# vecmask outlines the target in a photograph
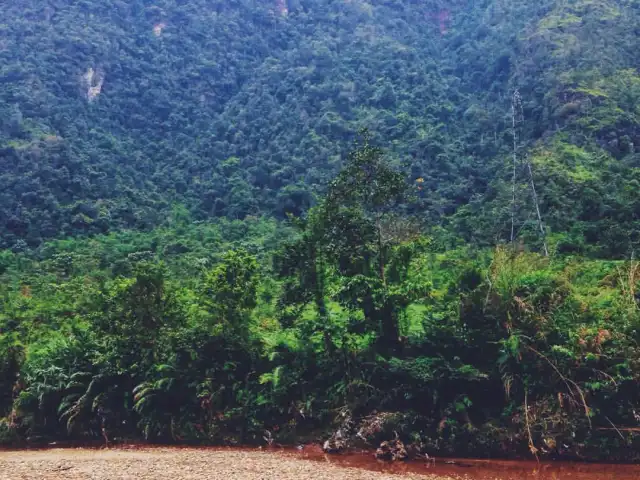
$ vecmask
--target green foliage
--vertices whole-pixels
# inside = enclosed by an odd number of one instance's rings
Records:
[[[392,422],[393,429],[439,452],[474,455],[524,453],[529,446],[522,414],[526,395],[533,445],[547,455],[634,458],[632,444],[614,443],[598,428],[630,427],[635,423],[634,406],[640,397],[637,385],[638,262],[590,260],[558,255],[550,259],[501,247],[490,253],[464,249],[446,251],[411,227],[413,218],[397,213],[391,218],[407,236],[385,236],[384,283],[380,276],[376,209],[369,218],[362,203],[355,210],[347,200],[335,200],[335,207],[360,211],[351,229],[371,233],[352,237],[353,264],[339,263],[348,250],[332,230],[323,201],[298,223],[297,232],[282,242],[272,265],[264,253],[257,259],[240,246],[248,241],[239,234],[226,254],[214,254],[195,276],[180,260],[208,240],[206,235],[181,237],[174,231],[151,232],[136,239],[143,253],[157,234],[192,247],[180,255],[156,245],[157,254],[132,262],[129,275],[115,274],[84,250],[84,242],[49,244],[38,260],[14,254],[3,277],[4,293],[2,385],[6,438],[81,438],[106,436],[111,440],[128,436],[174,442],[261,442],[266,428],[282,442],[327,428],[339,410],[368,429],[377,412],[404,412]],[[388,307],[399,338],[390,346],[375,316]],[[114,236],[94,237],[91,249],[98,258],[110,249]],[[549,449],[549,437],[566,446],[563,451]],[[504,438],[516,438],[508,451],[503,450]],[[130,248],[123,242],[121,255],[130,259]],[[375,310],[364,310],[368,295]],[[371,252],[367,258],[354,257],[359,252]]]
[[[61,5],[22,0],[5,9],[0,54],[0,247],[19,252],[53,238],[118,232],[124,228],[148,230],[161,225],[193,227],[193,223],[218,217],[241,219],[264,215],[303,215],[327,189],[357,131],[369,127],[372,139],[387,143],[392,164],[408,164],[406,174],[419,190],[410,207],[432,225],[456,224],[453,234],[485,247],[508,238],[509,188],[504,161],[511,152],[509,106],[504,99],[517,87],[523,96],[521,153],[554,152],[546,141],[562,130],[567,148],[579,148],[594,161],[564,169],[561,158],[550,171],[535,169],[536,180],[541,181],[542,213],[553,233],[570,232],[575,246],[588,254],[625,256],[635,247],[638,226],[627,218],[637,203],[638,87],[636,33],[638,10],[632,2],[617,0],[563,2],[444,4],[428,0],[406,3],[381,1],[369,2],[290,1],[284,16],[277,1],[168,1],[153,8],[138,0],[125,4],[112,0]],[[577,185],[586,184],[589,195],[576,195]],[[574,199],[565,209],[559,209],[565,196]],[[527,218],[530,205],[523,206],[522,217]]]
[[[640,267],[636,259],[640,236],[638,21],[640,11],[634,2],[615,0],[481,2],[387,1],[359,2],[289,1],[286,16],[277,2],[163,1],[162,8],[139,1],[40,2],[21,0],[6,5],[0,30],[0,351],[0,442],[93,438],[231,444],[316,438],[334,427],[373,442],[395,432],[432,454],[494,456],[535,453],[552,457],[638,460]],[[534,211],[539,206],[551,255],[543,257]],[[517,220],[517,237],[510,247],[512,216]],[[531,183],[536,185],[538,205],[532,204]],[[522,102],[508,105],[516,88]],[[513,154],[519,160],[513,185]]]
[[[248,313],[256,306],[256,299],[258,283],[257,275],[259,266],[255,258],[243,250],[227,252],[222,258],[222,262],[212,270],[206,273],[203,282],[203,289],[202,294],[205,299],[206,305],[215,322],[219,322],[235,330],[247,328]]]

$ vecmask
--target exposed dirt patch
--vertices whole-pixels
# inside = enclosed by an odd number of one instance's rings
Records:
[[[341,467],[326,463],[308,461],[297,458],[295,454],[261,451],[250,451],[179,448],[143,448],[139,449],[116,449],[102,450],[80,449],[57,449],[33,451],[0,452],[0,480],[32,479],[105,480],[153,480],[159,479],[180,480],[229,480],[233,479],[248,480],[314,480],[318,479],[345,480],[396,480],[400,479],[429,480],[454,480],[449,477],[410,474],[402,476]]]

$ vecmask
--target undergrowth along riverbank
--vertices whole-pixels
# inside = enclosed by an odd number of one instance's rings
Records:
[[[638,299],[640,263],[561,255],[550,237],[550,257],[504,245],[490,251],[450,245],[452,239],[441,232],[427,236],[413,217],[392,208],[409,186],[384,161],[381,151],[366,143],[355,151],[325,198],[307,216],[284,225],[269,220],[176,226],[147,233],[127,233],[47,244],[37,255],[3,252],[2,279],[0,406],[5,417],[0,423],[2,442],[97,438],[226,444],[295,443],[309,438],[327,440],[338,450],[356,441],[373,448],[397,436],[417,454],[503,457],[507,456],[621,460],[637,460],[638,342],[640,314]],[[361,172],[373,172],[375,183]]]

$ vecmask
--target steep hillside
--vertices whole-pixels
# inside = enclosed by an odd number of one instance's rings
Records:
[[[162,224],[174,201],[185,204],[194,219],[303,212],[342,162],[341,157],[360,128],[367,127],[411,182],[421,178],[414,207],[430,225],[444,225],[450,233],[485,245],[510,238],[512,202],[512,93],[518,88],[522,101],[517,111],[518,159],[516,223],[521,236],[538,248],[525,158],[530,158],[546,229],[568,250],[618,256],[628,255],[638,240],[638,166],[640,77],[635,69],[640,62],[637,41],[640,8],[631,0],[576,0],[561,2],[431,0],[399,1],[267,0],[116,1],[88,2],[17,0],[4,8],[0,34],[0,246],[22,249],[62,235],[104,232],[124,227],[147,228]]]

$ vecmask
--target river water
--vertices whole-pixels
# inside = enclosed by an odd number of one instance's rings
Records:
[[[471,460],[461,459],[435,459],[435,464],[421,461],[397,462],[393,463],[378,461],[371,453],[336,455],[325,455],[318,448],[306,449],[294,455],[311,461],[326,462],[340,466],[357,468],[380,472],[400,474],[407,473],[417,473],[457,477],[472,480],[624,480],[640,480],[640,465],[598,464],[542,461],[538,463],[534,461]]]
[[[280,448],[266,449],[227,447],[168,447],[175,452],[182,450],[189,451],[236,452],[257,451],[279,453],[285,456],[313,462],[324,462],[334,466],[347,467],[399,475],[398,480],[402,479],[401,474],[429,474],[438,476],[458,478],[466,480],[640,480],[640,465],[581,463],[543,461],[539,463],[531,461],[480,460],[436,458],[434,463],[425,461],[389,462],[379,461],[369,452],[329,455],[324,453],[319,445],[308,445],[301,450],[290,448]],[[156,448],[160,451],[167,451],[166,447],[154,447],[149,445],[131,444],[117,446],[114,451],[140,450],[152,451]],[[74,451],[71,445],[54,444],[49,447],[69,447],[69,451]],[[27,449],[32,452],[41,449]],[[43,452],[50,450],[44,447]]]

